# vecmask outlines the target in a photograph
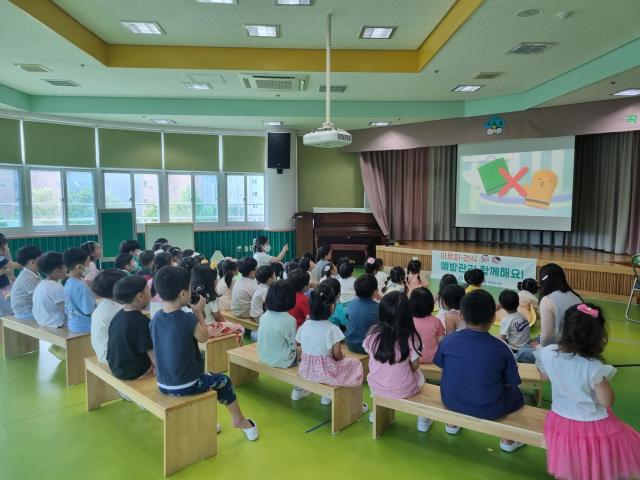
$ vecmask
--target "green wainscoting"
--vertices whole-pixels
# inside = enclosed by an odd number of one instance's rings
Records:
[[[290,248],[289,252],[295,252],[295,231],[279,231],[275,232],[262,230],[228,230],[224,231],[195,231],[195,242],[196,250],[207,256],[212,255],[215,250],[220,250],[224,255],[238,258],[252,253],[253,240],[259,235],[266,235],[270,240],[272,248],[271,253],[276,256],[284,244],[288,243]],[[25,245],[36,245],[44,251],[57,251],[61,252],[68,248],[75,247],[86,241],[98,241],[98,235],[75,235],[71,236],[49,236],[27,237],[11,239],[9,243],[13,253]],[[151,248],[152,245],[145,245],[145,234],[139,233],[136,238],[143,247]],[[292,253],[288,253],[284,260],[291,258]]]

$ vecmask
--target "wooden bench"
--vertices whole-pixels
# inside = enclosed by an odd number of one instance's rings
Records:
[[[44,327],[32,320],[18,320],[13,317],[2,317],[3,345],[4,358],[10,358],[29,353],[39,351],[39,339],[52,344],[66,349],[66,374],[67,386],[83,383],[85,379],[84,370],[84,359],[96,355],[91,346],[90,333],[72,333],[66,328],[54,328]]]
[[[99,363],[96,357],[85,359],[86,369],[86,385],[87,407],[89,411],[97,409],[103,404],[120,398],[118,391],[162,420],[164,424],[164,475],[168,476],[198,461],[214,456],[217,452],[217,436],[216,429],[217,421],[216,402],[217,396],[215,391],[187,397],[177,397],[163,394],[158,389],[155,376],[130,381],[120,380],[113,376],[107,366]]]
[[[242,325],[246,330],[257,331],[259,326],[258,322],[250,318],[243,318],[235,316],[231,311],[221,311],[220,312],[226,321]]]
[[[447,423],[490,435],[517,441],[542,448],[546,448],[543,436],[544,421],[547,411],[536,407],[526,406],[517,411],[496,420],[485,420],[448,410],[442,403],[440,395],[440,386],[425,384],[420,393],[407,399],[390,399],[374,395],[373,402],[375,415],[373,427],[373,438],[377,439],[388,427],[394,420],[396,411],[402,412],[413,415],[426,417],[436,421]]]
[[[520,386],[522,388],[534,390],[536,393],[536,401],[539,408],[542,404],[542,389],[544,381],[537,367],[533,364],[517,363],[518,371],[522,382]],[[421,364],[420,369],[423,373],[426,380],[438,381],[441,379],[442,371],[436,364]]]
[[[234,386],[242,385],[256,379],[261,373],[276,379],[322,396],[326,396],[332,398],[332,423],[331,430],[334,434],[354,423],[362,416],[362,387],[334,387],[318,383],[310,382],[299,376],[297,366],[286,369],[269,367],[258,360],[257,344],[246,345],[229,351],[229,374]]]
[[[227,351],[238,347],[237,336],[234,334],[224,335],[224,336],[209,338],[207,342],[199,344],[201,350],[205,351],[205,370],[211,372],[224,372],[228,370],[228,358]]]

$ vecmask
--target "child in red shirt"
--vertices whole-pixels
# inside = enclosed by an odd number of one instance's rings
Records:
[[[308,272],[298,268],[292,271],[288,275],[288,279],[294,287],[296,292],[296,302],[294,308],[287,312],[296,319],[296,328],[299,328],[304,322],[309,314],[310,310],[308,298],[304,293],[309,288],[310,276]]]

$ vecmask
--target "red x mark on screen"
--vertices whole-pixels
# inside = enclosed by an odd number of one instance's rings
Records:
[[[528,171],[528,167],[524,166],[512,177],[503,167],[499,168],[499,173],[504,177],[507,182],[507,184],[498,192],[498,196],[502,197],[506,195],[511,188],[515,188],[516,190],[521,196],[526,197],[527,193],[523,187],[517,183]]]

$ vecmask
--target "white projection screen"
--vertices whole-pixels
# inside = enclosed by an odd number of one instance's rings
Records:
[[[467,227],[542,230],[571,231],[575,137],[568,136],[548,138],[508,140],[458,145],[456,227]]]

